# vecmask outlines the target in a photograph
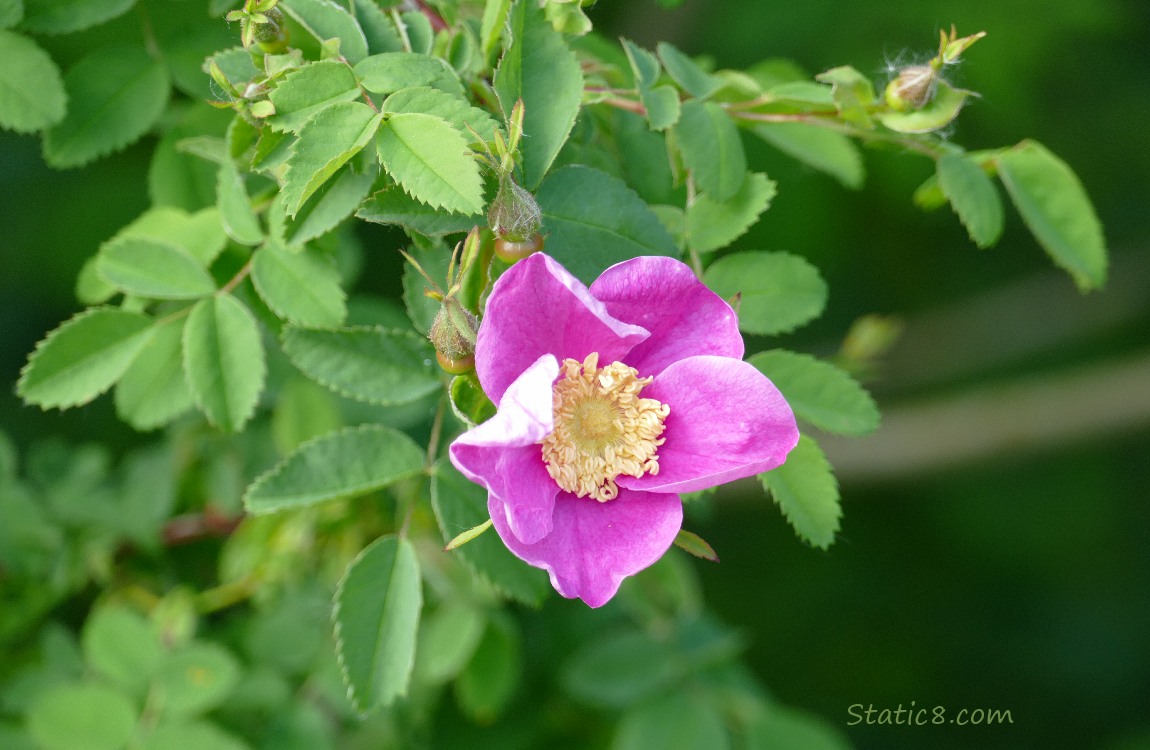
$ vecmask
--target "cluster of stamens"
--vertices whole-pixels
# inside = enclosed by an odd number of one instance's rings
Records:
[[[597,353],[590,353],[582,363],[572,359],[563,360],[563,373],[553,386],[554,431],[542,440],[542,453],[549,474],[561,488],[580,497],[590,496],[603,503],[618,496],[618,487],[614,480],[619,474],[635,477],[658,473],[659,467],[656,451],[665,441],[661,436],[670,407],[654,399],[639,397],[639,393],[652,381],[652,377],[640,378],[637,370],[618,361],[599,369]]]

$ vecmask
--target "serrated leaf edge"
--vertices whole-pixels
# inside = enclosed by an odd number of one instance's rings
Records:
[[[68,326],[102,311],[128,312],[115,307],[105,306],[99,306],[80,311],[62,323],[37,342],[36,346],[21,370],[16,386],[16,393],[22,399],[26,400],[25,383],[38,355],[46,345]],[[65,410],[71,408],[85,405],[109,390],[118,382],[118,378],[105,388],[93,394],[85,400],[77,403],[64,405],[54,404],[41,404],[34,402],[43,412],[52,409]],[[146,334],[149,339],[155,327],[149,325],[147,329],[142,329],[138,335]],[[125,367],[125,372],[132,362],[133,356]]]
[[[414,444],[414,441],[403,432],[379,423],[367,423],[359,425],[337,429],[327,433],[313,437],[301,443],[272,467],[264,471],[251,482],[245,490],[242,497],[242,503],[249,514],[262,516],[302,507],[308,504],[297,504],[275,509],[257,510],[249,507],[249,496],[259,487],[281,472],[291,459],[318,442],[336,438],[346,434],[371,432],[392,433],[401,436]],[[318,503],[343,497],[349,497],[382,488],[424,472],[425,467],[403,473],[382,485],[373,483],[351,488],[347,492],[314,502]]]
[[[361,717],[365,717],[374,706],[364,707],[358,697],[354,686],[349,678],[349,669],[344,654],[342,630],[340,619],[342,608],[341,596],[351,571],[376,545],[389,538],[397,538],[397,557],[398,555],[398,545],[408,541],[404,538],[393,534],[385,534],[363,548],[348,565],[340,579],[333,597],[332,619],[337,660],[347,692],[347,697]],[[405,697],[409,688],[416,660],[412,658],[406,673],[404,690],[395,695],[392,699]],[[419,596],[418,606],[421,619],[423,606],[421,586],[417,591]],[[416,558],[418,574],[418,558]],[[418,648],[418,633],[416,649]]]
[[[303,371],[286,351],[284,353],[296,368],[307,378],[327,388],[338,395],[360,402],[384,406],[392,406],[410,403],[414,401],[398,401],[379,399],[369,399],[357,394],[352,393],[328,380]],[[316,331],[334,333],[366,331],[372,331],[382,333],[392,333],[426,342],[426,338],[413,332],[398,328],[391,328],[379,325],[363,325],[343,327],[324,327],[298,326],[293,323],[292,327],[308,331]],[[280,335],[281,347],[284,342],[284,337],[290,328],[285,326]]]

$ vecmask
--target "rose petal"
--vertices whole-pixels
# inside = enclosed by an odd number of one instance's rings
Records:
[[[558,373],[558,364],[553,356],[545,354],[529,367],[505,392],[495,416],[458,437],[449,448],[450,459],[460,472],[485,488],[505,504],[509,529],[524,543],[534,543],[551,532],[554,501],[559,488],[547,472],[539,442],[553,430],[552,385]]]
[[[603,503],[561,491],[555,500],[553,532],[534,544],[525,544],[509,531],[501,501],[495,496],[489,497],[489,510],[496,529],[507,546],[514,554],[530,564],[548,570],[553,587],[566,598],[579,598],[592,607],[600,607],[613,597],[625,577],[632,575],[656,562],[672,544],[682,524],[682,504],[677,495],[633,491],[621,488],[616,499]]]
[[[590,287],[591,293],[606,305],[607,311],[616,318],[641,326],[650,332],[650,337],[633,348],[627,355],[626,364],[637,369],[643,377],[656,375],[673,362],[695,355],[713,355],[742,359],[745,345],[738,329],[737,317],[729,305],[700,281],[687,265],[668,257],[647,255],[620,263],[607,269]]]
[[[656,399],[670,406],[670,413],[665,422],[664,443],[658,450],[659,473],[635,478],[622,475],[615,480],[621,486],[649,492],[692,492],[763,472],[782,464],[790,450],[796,445],[799,435],[793,412],[777,388],[754,367],[740,360],[710,356],[699,356],[682,360],[667,367],[642,393],[643,397]]]
[[[599,352],[601,363],[621,360],[628,351],[647,337],[647,331],[641,327],[620,321],[611,316],[604,305],[593,297],[586,287],[551,258],[542,253],[537,253],[515,264],[498,279],[487,302],[484,319],[478,334],[475,354],[477,375],[486,394],[494,401],[499,401],[507,387],[532,363],[544,354],[552,354],[560,361],[570,357],[581,362],[590,352]]]

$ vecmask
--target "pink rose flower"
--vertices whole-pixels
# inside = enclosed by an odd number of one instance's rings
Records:
[[[782,463],[799,438],[793,411],[770,381],[742,358],[744,347],[733,309],[697,279],[686,265],[668,257],[640,257],[610,267],[588,288],[546,254],[538,253],[515,264],[494,285],[478,335],[475,356],[477,374],[484,391],[498,407],[496,416],[458,437],[450,447],[450,460],[464,475],[488,489],[488,508],[497,533],[516,556],[547,571],[558,593],[598,608],[613,597],[622,580],[656,562],[673,542],[681,526],[683,510],[679,496],[772,469]]]

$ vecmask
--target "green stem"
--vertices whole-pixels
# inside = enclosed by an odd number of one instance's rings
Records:
[[[196,596],[196,610],[201,614],[209,614],[229,607],[244,601],[254,593],[260,582],[257,575],[249,575],[236,581],[228,582],[202,592]]]

